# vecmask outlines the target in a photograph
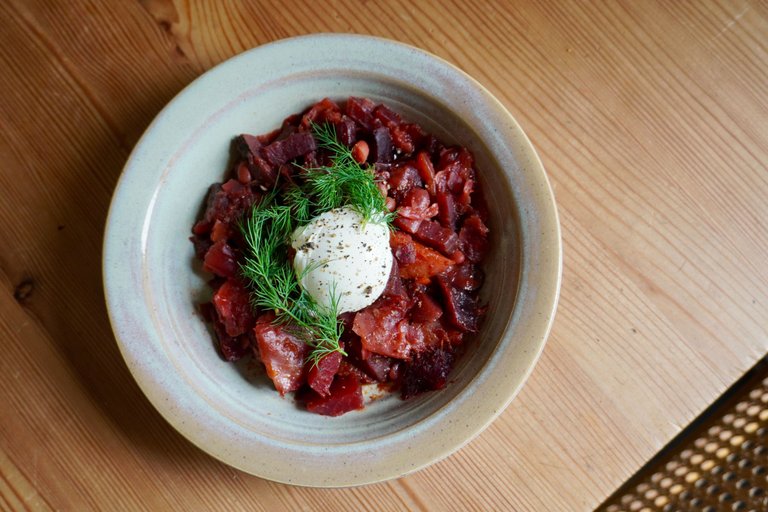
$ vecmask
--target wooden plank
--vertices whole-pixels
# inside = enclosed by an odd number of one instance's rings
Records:
[[[17,509],[156,509],[357,510],[591,510],[768,349],[768,278],[766,274],[768,162],[768,4],[761,2],[365,2],[298,3],[291,9],[276,1],[218,3],[153,1],[135,3],[33,1],[0,1],[0,126],[0,194],[5,250],[0,253],[0,334],[5,350],[0,363],[0,493],[2,508]],[[389,483],[344,490],[302,489],[267,482],[236,471],[203,454],[171,429],[145,400],[123,364],[107,322],[100,280],[101,234],[111,192],[129,150],[161,107],[196,75],[242,50],[282,37],[320,31],[345,31],[380,35],[420,46],[460,66],[487,86],[519,120],[541,154],[558,198],[565,244],[565,267],[561,306],[550,342],[529,384],[502,417],[461,452],[417,474]],[[30,281],[22,300],[13,297],[18,285]]]

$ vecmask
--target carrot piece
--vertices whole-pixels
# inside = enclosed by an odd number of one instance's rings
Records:
[[[401,264],[399,268],[400,276],[405,279],[414,279],[418,282],[427,285],[432,277],[445,271],[456,262],[444,256],[438,252],[412,239],[407,233],[399,232],[394,232],[391,236],[391,243],[394,248],[400,245],[412,244],[415,251],[415,261],[405,264]]]

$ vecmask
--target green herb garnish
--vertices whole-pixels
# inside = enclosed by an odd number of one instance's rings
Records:
[[[364,168],[354,159],[351,149],[338,141],[334,126],[330,124],[312,124],[312,131],[319,148],[328,152],[332,162],[331,166],[312,168],[302,168],[304,183],[300,189],[312,205],[315,216],[326,211],[345,205],[353,208],[368,222],[391,224],[395,217],[395,213],[387,211],[385,199],[377,185],[372,168]]]
[[[257,307],[275,312],[277,321],[292,328],[293,333],[312,348],[308,359],[315,365],[327,354],[337,351],[345,355],[339,343],[343,328],[338,320],[338,298],[331,289],[331,307],[325,307],[319,304],[299,286],[299,279],[287,259],[287,243],[294,228],[294,222],[290,207],[273,203],[275,194],[270,194],[254,207],[241,228],[248,248],[244,263],[241,268],[243,274],[251,283],[251,295],[253,304]]]
[[[314,366],[326,355],[337,351],[346,355],[339,344],[344,325],[338,320],[338,297],[333,289],[329,291],[331,296],[329,308],[318,303],[298,284],[303,276],[296,276],[288,257],[288,248],[293,231],[324,212],[346,205],[356,210],[366,222],[391,223],[396,215],[386,209],[385,199],[378,188],[372,169],[363,167],[354,160],[351,150],[337,140],[333,125],[315,125],[311,127],[319,148],[327,152],[331,165],[317,168],[301,167],[295,182],[280,189],[276,188],[252,208],[250,215],[245,218],[241,228],[246,243],[245,260],[241,267],[242,273],[250,282],[253,305],[264,310],[274,310],[276,321],[287,326],[312,349],[308,358]]]

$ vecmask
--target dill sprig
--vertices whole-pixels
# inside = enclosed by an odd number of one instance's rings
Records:
[[[312,124],[312,131],[320,149],[327,153],[331,165],[319,167],[299,167],[302,171],[295,182],[281,188],[276,187],[255,205],[240,227],[247,247],[241,272],[250,283],[252,304],[257,308],[275,311],[277,322],[284,325],[312,349],[307,359],[315,365],[324,357],[333,352],[345,354],[340,343],[344,324],[338,319],[339,301],[334,285],[330,291],[330,306],[321,305],[299,285],[303,276],[297,276],[288,258],[288,249],[293,231],[324,212],[344,206],[352,207],[368,222],[391,224],[395,217],[395,213],[387,211],[385,198],[379,189],[372,169],[362,167],[354,158],[350,149],[337,140],[334,125],[326,124],[322,125]],[[304,270],[309,273],[316,266]]]
[[[346,205],[356,210],[363,218],[365,222],[373,222],[391,225],[396,213],[387,211],[385,198],[380,192],[372,167],[363,168],[354,158],[351,150],[337,139],[333,124],[312,124],[312,131],[319,148],[328,152],[331,165],[311,168],[302,167],[304,182],[301,190],[312,201],[316,215],[341,206]]]
[[[287,257],[287,241],[295,226],[291,206],[275,204],[275,193],[268,195],[252,208],[250,217],[246,218],[241,227],[248,250],[241,268],[242,274],[250,281],[252,302],[255,307],[275,312],[277,322],[288,326],[291,332],[312,348],[308,358],[314,366],[327,354],[337,351],[346,355],[340,345],[340,339],[343,329],[338,319],[338,298],[332,289],[330,308],[319,304],[299,285],[300,276],[296,276]]]

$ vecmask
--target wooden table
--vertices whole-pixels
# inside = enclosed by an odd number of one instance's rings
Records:
[[[213,6],[206,2],[133,2],[6,0],[0,2],[0,219],[4,242],[0,257],[0,376],[1,508],[233,510],[592,510],[768,350],[768,3],[755,1],[585,2],[332,2],[326,7],[285,7],[277,0]],[[107,319],[100,272],[102,233],[112,190],[132,146],[160,108],[197,75],[238,52],[282,37],[320,31],[361,32],[392,38],[424,48],[458,65],[487,86],[519,120],[541,155],[558,199],[564,239],[564,279],[558,316],[544,355],[523,392],[491,427],[456,455],[412,476],[377,485],[341,490],[295,488],[258,479],[216,462],[177,434],[145,400],[121,359]]]

